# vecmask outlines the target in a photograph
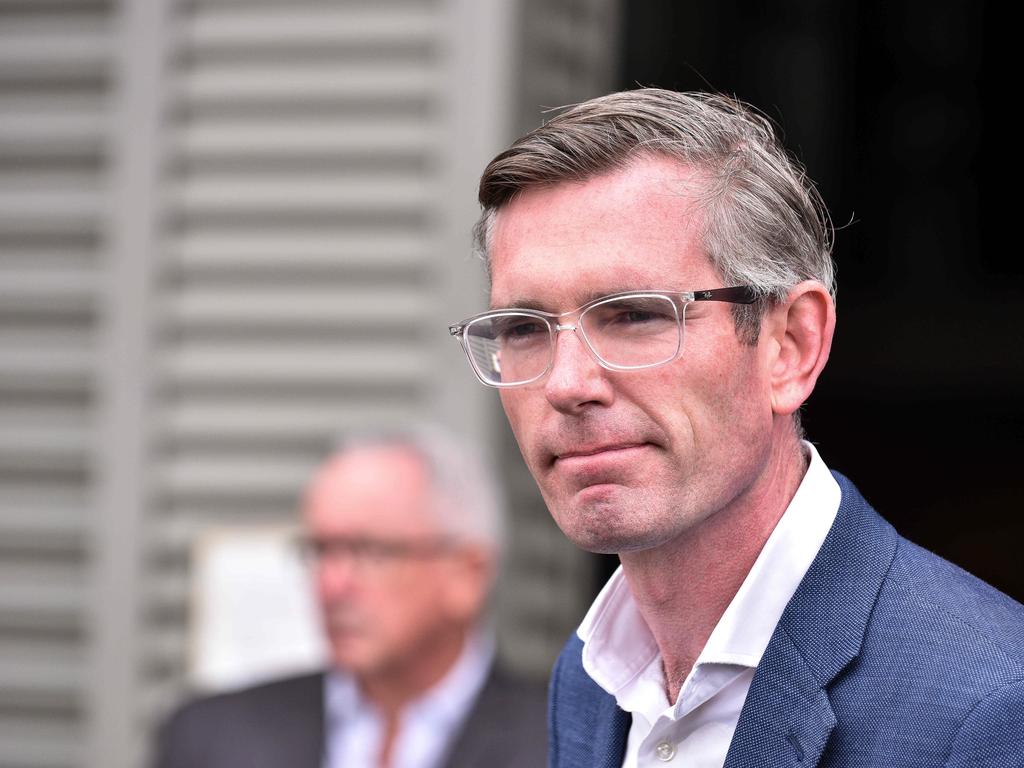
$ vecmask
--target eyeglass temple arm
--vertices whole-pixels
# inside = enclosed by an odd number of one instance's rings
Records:
[[[737,286],[735,287],[729,287],[698,291],[693,292],[693,301],[716,301],[740,304],[753,304],[760,298],[754,289],[748,286]]]

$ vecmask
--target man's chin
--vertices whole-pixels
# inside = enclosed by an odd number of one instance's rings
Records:
[[[618,554],[655,548],[663,544],[677,534],[671,521],[664,515],[655,514],[646,502],[644,495],[635,488],[613,483],[602,483],[588,486],[574,493],[556,507],[549,503],[554,519],[565,535],[579,548],[598,554]]]
[[[373,668],[379,663],[373,648],[367,642],[348,639],[332,639],[330,643],[330,653],[332,664],[337,668],[358,675]]]
[[[598,554],[614,554],[633,548],[637,533],[620,517],[623,507],[623,486],[612,484],[597,484],[588,486],[573,494],[568,501],[560,503],[557,508],[548,503],[556,522],[568,539],[581,549]]]

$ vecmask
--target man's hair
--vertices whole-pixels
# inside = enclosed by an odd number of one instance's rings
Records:
[[[782,301],[794,285],[807,278],[820,281],[835,295],[834,267],[831,256],[832,228],[823,202],[801,166],[783,148],[770,121],[751,107],[727,96],[647,88],[616,93],[575,105],[524,136],[492,160],[483,173],[478,190],[483,211],[474,230],[475,251],[487,264],[496,212],[522,192],[566,182],[580,182],[620,168],[643,156],[667,156],[696,171],[699,189],[693,191],[705,214],[703,241],[708,258],[726,285],[750,285],[768,302]],[[749,306],[733,305],[737,334],[748,344],[756,341],[766,302],[761,301]]]
[[[409,450],[423,462],[432,486],[433,513],[441,531],[457,542],[482,544],[500,555],[504,542],[504,508],[497,484],[479,451],[447,430],[433,424],[422,423],[403,427],[382,427],[349,432],[339,437],[334,450],[335,455],[366,448],[395,448]]]

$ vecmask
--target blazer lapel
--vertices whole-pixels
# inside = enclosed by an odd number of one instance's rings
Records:
[[[592,761],[588,764],[594,768],[621,768],[625,752],[626,744],[631,722],[630,715],[618,707],[614,697],[608,696],[602,700],[598,716],[598,725],[592,747],[593,751]]]
[[[621,768],[631,722],[630,716],[618,707],[616,699],[598,686],[585,672],[580,661],[582,641],[574,634],[568,642],[554,669],[549,692],[549,765],[565,768]]]
[[[781,768],[817,765],[836,721],[827,695],[786,634],[777,631],[756,672],[724,764],[725,768],[750,768],[754,766]]]
[[[557,756],[553,754],[550,764],[565,768],[621,768],[631,722],[629,714],[619,708],[614,697],[601,690],[596,696],[574,713],[575,723],[565,722],[559,730]]]
[[[848,479],[834,472],[843,494],[835,522],[819,552],[783,614],[757,668],[725,762],[725,768],[817,766],[836,721],[827,693],[830,683],[859,653],[869,618],[895,552],[897,537],[895,531],[871,509]]]
[[[275,747],[286,761],[276,764],[293,766],[297,768],[319,768],[323,765],[325,750],[325,730],[324,693],[325,675],[321,673],[301,679],[303,684],[295,687],[292,697],[282,700],[279,715],[279,740]]]

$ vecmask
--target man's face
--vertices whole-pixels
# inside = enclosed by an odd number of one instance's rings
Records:
[[[442,538],[429,507],[433,497],[429,478],[421,459],[409,449],[393,447],[369,447],[352,450],[332,459],[319,473],[306,493],[304,511],[305,532],[312,540],[337,546],[316,563],[316,581],[323,619],[334,664],[362,679],[400,672],[412,662],[446,642],[470,619],[464,601],[459,602],[457,580],[468,576],[454,569],[460,553],[432,549]],[[401,549],[415,554],[400,555]]]
[[[625,552],[659,547],[685,534],[704,521],[755,493],[768,461],[773,418],[764,341],[752,347],[738,342],[728,303],[700,302],[688,306],[683,355],[667,366],[632,372],[612,372],[599,367],[574,332],[559,332],[553,370],[540,383],[501,391],[502,402],[525,459],[558,525],[575,544],[592,551]],[[623,169],[580,183],[566,183],[525,193],[508,204],[497,216],[492,243],[492,307],[527,306],[558,313],[573,310],[593,298],[626,290],[656,289],[681,291],[719,287],[723,284],[706,258],[700,238],[701,213],[694,201],[695,180],[690,170],[667,158],[642,158]]]

